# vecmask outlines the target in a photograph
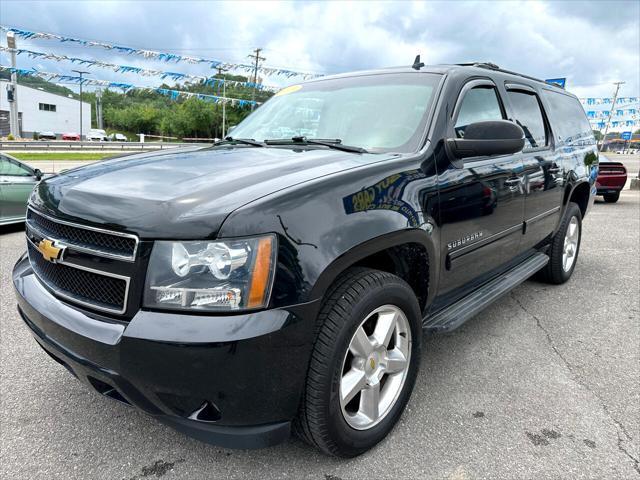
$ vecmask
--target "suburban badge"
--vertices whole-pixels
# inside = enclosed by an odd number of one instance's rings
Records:
[[[447,243],[448,250],[451,250],[456,248],[467,244],[472,243],[479,239],[483,237],[483,232],[475,232],[466,236]]]

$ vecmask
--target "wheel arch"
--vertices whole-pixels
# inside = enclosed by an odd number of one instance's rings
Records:
[[[567,188],[564,195],[563,204],[563,214],[569,203],[572,202],[576,203],[579,207],[583,218],[585,217],[588,209],[591,192],[591,183],[587,180],[575,184],[572,188]]]
[[[415,293],[423,313],[433,297],[433,293],[437,287],[437,267],[438,263],[435,259],[435,248],[429,235],[421,229],[411,229],[389,233],[364,242],[353,247],[330,263],[320,274],[311,291],[311,298],[322,298],[332,284],[340,274],[349,268],[358,266],[380,270],[395,274],[407,282]]]

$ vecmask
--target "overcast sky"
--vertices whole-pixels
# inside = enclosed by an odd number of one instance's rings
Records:
[[[264,47],[265,65],[319,73],[333,73],[410,63],[418,52],[426,63],[453,63],[473,61],[491,61],[505,68],[542,78],[567,77],[567,89],[580,96],[611,96],[614,81],[627,81],[620,93],[624,96],[639,96],[640,74],[640,1],[454,2],[291,2],[281,3],[259,2],[165,1],[161,2],[69,1],[22,1],[1,0],[0,5],[0,24],[33,31],[48,32],[135,47],[172,52],[233,62],[248,62],[247,55],[255,47]],[[214,73],[206,65],[192,66],[183,63],[170,65],[147,61],[139,57],[117,55],[97,48],[86,48],[48,40],[31,41],[19,40],[19,47],[148,68],[162,68],[185,73],[208,75]],[[161,81],[92,68],[94,78],[144,85],[158,85]],[[18,58],[18,67],[69,73],[71,64],[29,59],[23,55]],[[265,83],[280,85],[294,81],[266,78]],[[0,64],[8,65],[8,56],[0,54]]]

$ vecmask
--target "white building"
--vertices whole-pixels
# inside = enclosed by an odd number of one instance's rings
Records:
[[[80,133],[80,102],[75,99],[18,84],[17,89],[18,108],[19,114],[20,134],[21,138],[33,138],[34,132],[54,132],[59,138],[64,133]],[[7,97],[7,86],[11,83],[6,80],[0,80],[0,136],[6,136],[10,133],[9,120],[10,107]],[[83,137],[91,129],[91,103],[82,102],[83,110]]]

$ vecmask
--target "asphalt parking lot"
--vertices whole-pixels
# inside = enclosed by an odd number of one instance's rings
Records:
[[[134,410],[89,391],[39,349],[18,316],[10,283],[11,267],[24,248],[24,233],[19,227],[0,232],[1,266],[0,377],[0,477],[8,479],[126,479],[161,478],[217,479],[282,478],[330,480],[398,478],[464,480],[485,478],[516,479],[576,478],[595,479],[640,479],[640,256],[640,193],[625,189],[618,204],[597,202],[585,221],[579,263],[570,283],[553,287],[530,280],[451,335],[424,338],[424,350],[415,391],[398,427],[378,447],[358,458],[344,461],[323,456],[295,439],[272,449],[252,451],[226,450],[192,440]]]

